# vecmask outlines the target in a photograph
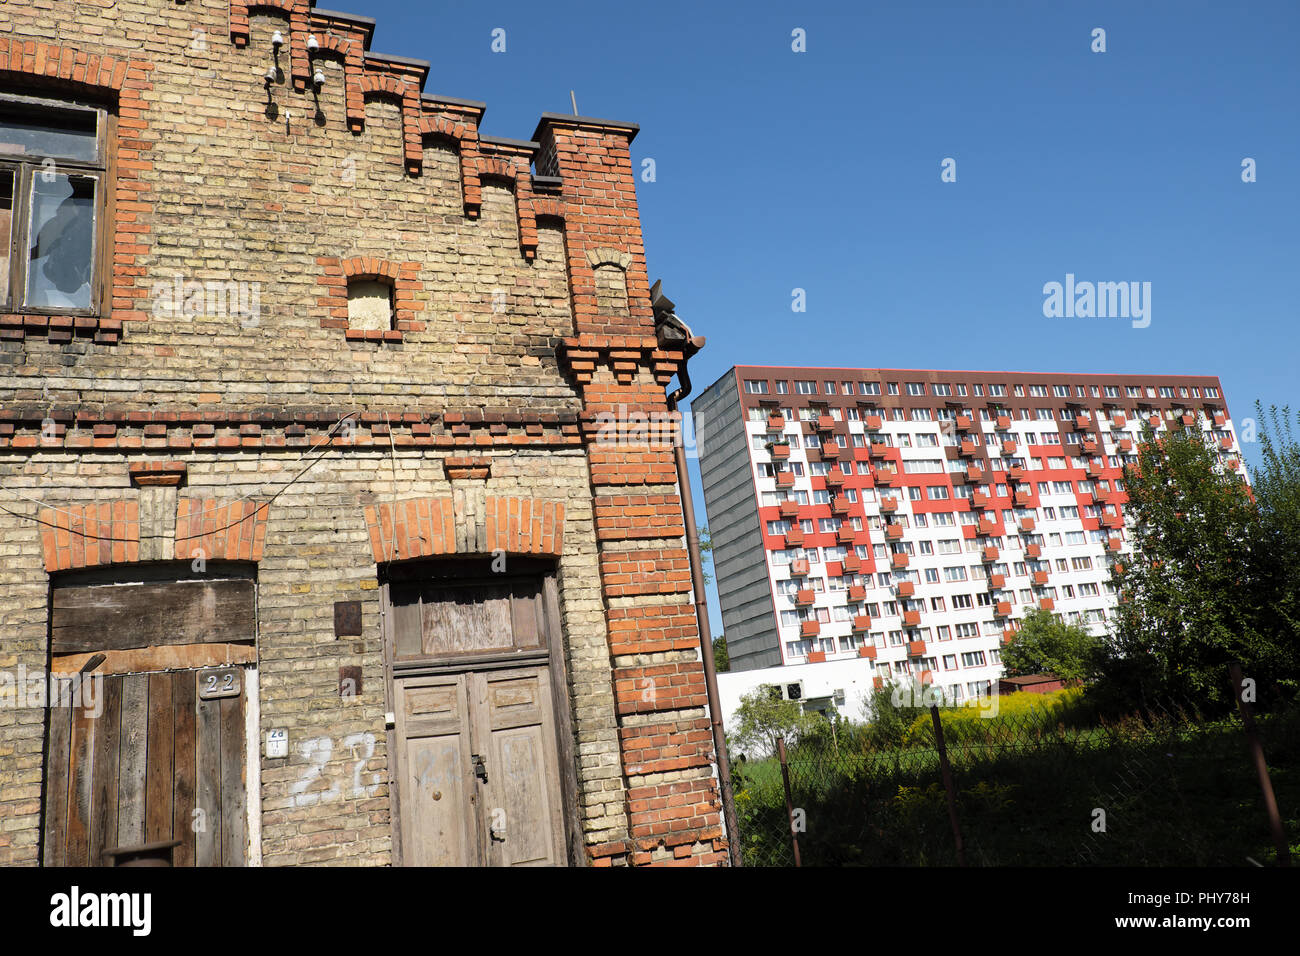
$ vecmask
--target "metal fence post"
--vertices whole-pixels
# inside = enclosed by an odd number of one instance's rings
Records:
[[[781,769],[788,823],[792,841],[795,867],[801,867],[801,859],[798,838],[794,827],[793,806],[785,745],[783,737],[777,737],[777,746],[779,761]]]
[[[1229,669],[1234,696],[1245,730],[1248,746],[1257,774],[1264,801],[1266,813],[1277,851],[1279,866],[1290,866],[1290,856],[1289,845],[1281,821],[1271,779],[1260,742],[1258,738],[1251,708],[1242,695],[1242,676],[1240,663],[1231,663]]]
[[[941,767],[943,780],[947,795],[948,810],[954,837],[958,866],[966,867],[966,863],[963,840],[957,812],[956,793],[947,754],[939,712],[937,705],[931,705],[930,709]]]

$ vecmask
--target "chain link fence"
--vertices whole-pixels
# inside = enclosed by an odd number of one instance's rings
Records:
[[[742,860],[745,866],[792,866],[801,866],[1052,865],[1270,865],[1285,855],[1270,831],[1265,802],[1241,719],[1236,715],[1206,716],[1183,703],[1147,704],[1143,716],[1110,723],[1063,712],[1000,714],[990,718],[968,708],[939,710],[943,738],[937,736],[932,711],[919,708],[902,733],[882,734],[880,728],[835,721],[830,733],[790,743],[780,755],[753,760],[731,754]],[[1300,710],[1293,709],[1255,721],[1268,763],[1286,840],[1300,848]],[[952,784],[946,787],[940,749],[946,750]]]

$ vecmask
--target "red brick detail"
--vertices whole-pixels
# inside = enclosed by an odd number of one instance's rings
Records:
[[[127,466],[131,484],[138,487],[151,486],[180,486],[187,476],[187,465],[184,461],[135,462]]]
[[[480,215],[482,201],[481,182],[478,171],[479,143],[478,127],[473,114],[465,113],[430,113],[430,108],[455,109],[451,106],[445,107],[425,104],[425,112],[419,122],[419,129],[422,139],[441,138],[454,142],[459,155],[462,182],[463,204],[466,216],[470,218],[476,218]]]
[[[347,341],[402,342],[404,332],[424,331],[425,324],[416,318],[421,308],[418,296],[424,287],[419,278],[420,264],[416,262],[393,263],[379,258],[358,256],[345,259],[334,257],[317,257],[317,263],[323,270],[317,281],[323,291],[316,304],[325,310],[326,316],[320,320],[322,328],[343,329]],[[391,330],[367,330],[351,329],[348,324],[347,286],[350,280],[373,279],[388,283],[393,287],[394,325]]]
[[[350,132],[357,133],[363,131],[365,120],[364,95],[360,81],[364,71],[363,61],[365,34],[358,29],[350,30],[346,24],[322,22],[316,11],[311,11],[311,25],[313,29],[331,29],[343,34],[342,36],[331,33],[316,33],[319,46],[316,57],[337,57],[344,65],[346,118]]]
[[[557,555],[562,554],[565,510],[562,503],[529,498],[507,497],[487,497],[486,502],[486,538],[488,551],[502,551],[507,553]]]
[[[684,547],[661,549],[643,549],[632,551],[604,551],[599,558],[606,597],[614,597],[653,594],[683,593],[690,590],[691,582],[688,554]]]
[[[256,562],[262,559],[269,509],[267,503],[244,500],[225,502],[212,499],[182,498],[178,501],[175,535],[175,554],[177,559],[231,560]]]
[[[719,800],[715,780],[710,777],[700,779],[629,788],[629,811],[633,819],[632,838],[640,849],[649,850],[661,845],[671,848],[682,845],[721,839],[719,820]]]
[[[486,480],[490,475],[492,459],[488,457],[472,456],[450,456],[442,460],[446,477],[450,480],[467,479]]]
[[[708,717],[698,717],[656,724],[622,727],[619,732],[625,770],[629,774],[641,775],[710,766],[713,756],[712,735]]]
[[[680,710],[706,706],[707,700],[703,664],[698,661],[680,661],[671,663],[615,668],[614,677],[616,708],[620,715]]]
[[[530,154],[494,144],[490,146],[479,144],[483,152],[490,148],[501,155],[485,155],[481,152],[474,163],[479,183],[486,179],[495,179],[504,183],[514,192],[515,197],[521,252],[529,261],[535,257],[538,240],[536,219],[533,206]]]
[[[46,572],[51,572],[138,561],[140,535],[138,501],[121,499],[113,501],[59,508],[42,508],[39,514]]]
[[[407,173],[414,176],[422,172],[423,152],[422,135],[420,129],[422,71],[413,66],[406,66],[389,61],[365,59],[363,63],[364,71],[360,80],[360,87],[363,99],[375,96],[384,96],[394,98],[401,110],[403,129],[404,159]]]
[[[374,558],[378,562],[457,554],[457,517],[451,496],[366,505],[364,511]],[[529,498],[488,496],[485,503],[486,543],[488,552],[500,551],[516,554],[559,555],[563,547],[564,505],[558,502]]]
[[[652,335],[654,327],[633,169],[628,148],[634,131],[576,117],[571,120],[547,117],[536,135],[542,149],[537,161],[538,173],[560,176],[564,183],[566,251],[574,320],[577,333]],[[603,247],[623,250],[630,260],[626,275],[629,312],[625,315],[601,314],[597,304],[594,269],[588,254]]]
[[[685,533],[681,499],[675,494],[621,494],[601,496],[595,499],[595,514],[598,540],[681,538]]]
[[[152,165],[148,123],[151,62],[90,53],[40,41],[0,37],[0,82],[38,91],[47,83],[52,93],[63,90],[116,97],[118,108],[115,179],[115,198],[119,210],[132,208],[147,198]],[[114,344],[120,340],[124,321],[143,321],[150,316],[146,305],[151,288],[137,286],[137,278],[144,273],[138,261],[148,251],[151,225],[147,215],[128,222],[123,215],[116,224],[110,224],[113,270],[109,287],[102,292],[99,316],[52,316],[0,313],[0,340],[19,340],[28,335],[45,335],[55,342],[68,342],[75,336],[89,337],[99,344]]]
[[[657,653],[699,649],[699,641],[695,611],[691,604],[683,602],[676,604],[651,605],[611,608],[606,613],[611,656]]]

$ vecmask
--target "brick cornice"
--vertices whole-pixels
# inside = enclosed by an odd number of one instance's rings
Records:
[[[481,510],[458,509],[456,498],[444,496],[369,504],[363,507],[375,563],[459,554],[561,555],[563,548],[565,509],[563,502],[516,496],[486,496]],[[482,548],[467,543],[485,542]]]

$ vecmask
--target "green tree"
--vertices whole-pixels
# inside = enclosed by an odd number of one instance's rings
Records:
[[[1158,439],[1147,426],[1139,447],[1137,464],[1125,469],[1126,511],[1135,523],[1130,536],[1134,554],[1112,566],[1112,580],[1119,594],[1114,631],[1100,660],[1100,688],[1113,706],[1141,708],[1149,698],[1221,709],[1229,701],[1227,664],[1238,660],[1258,678],[1277,669],[1271,635],[1262,630],[1256,567],[1261,556],[1254,552],[1259,532],[1258,511],[1245,484],[1235,473],[1222,468],[1197,431],[1174,430]]]
[[[750,749],[762,755],[774,755],[777,749],[776,742],[778,737],[783,738],[789,747],[806,738],[819,740],[827,734],[827,719],[818,713],[805,713],[800,702],[782,699],[778,689],[771,685],[761,685],[743,696],[735,714],[734,730],[730,734],[733,748]]]
[[[1002,662],[1009,675],[1018,676],[1041,673],[1051,673],[1065,680],[1082,680],[1091,675],[1097,663],[1100,650],[1103,644],[1102,639],[1091,634],[1085,627],[1066,623],[1057,615],[1045,610],[1035,609],[1026,616],[1012,642],[1002,650]]]
[[[712,553],[713,547],[711,539],[711,534],[707,526],[700,526],[697,530],[699,549],[700,568],[703,580],[706,586],[714,580],[710,570],[712,566]]]
[[[725,638],[725,635],[720,635],[712,641],[715,666],[715,672],[725,672],[729,671],[729,654]]]

